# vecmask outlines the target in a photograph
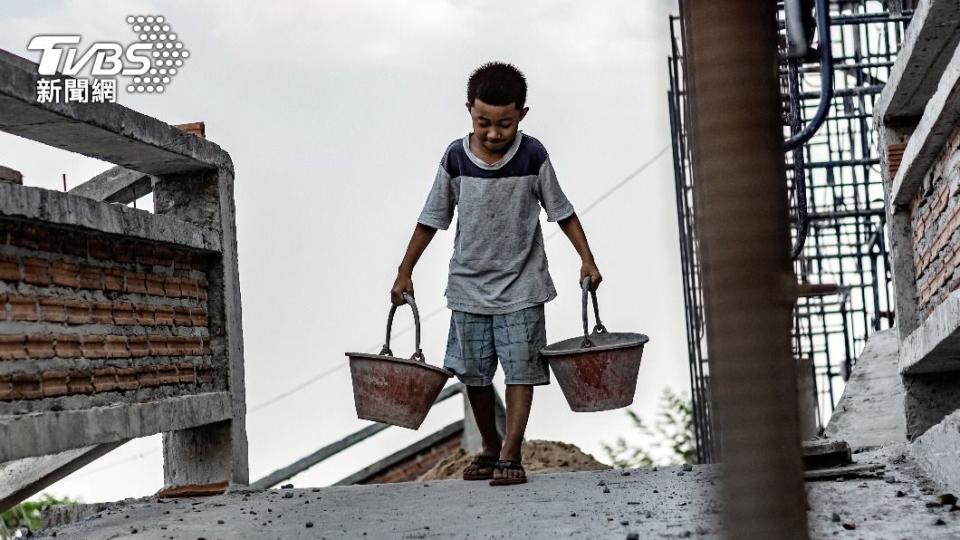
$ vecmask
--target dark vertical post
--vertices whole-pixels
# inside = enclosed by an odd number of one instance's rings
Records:
[[[729,538],[807,538],[805,498],[802,476],[795,367],[790,348],[791,309],[795,298],[795,281],[789,257],[788,201],[786,187],[777,67],[775,2],[747,0],[683,0],[682,7],[688,56],[689,115],[692,121],[696,208],[698,216],[710,369],[721,440],[725,536]]]

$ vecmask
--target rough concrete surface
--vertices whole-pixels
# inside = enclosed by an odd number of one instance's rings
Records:
[[[911,446],[912,455],[920,467],[946,489],[955,490],[960,490],[960,434],[960,410],[943,419],[939,424],[931,428],[914,442]]]
[[[898,369],[898,336],[896,328],[875,333],[869,338],[853,369],[842,396],[825,429],[826,435],[831,438],[843,438],[852,448],[880,446],[887,443],[906,442],[906,428],[903,411],[904,389]]]
[[[236,492],[205,498],[170,500],[146,498],[103,507],[91,507],[85,519],[40,531],[41,538],[166,538],[415,538],[625,538],[632,532],[640,538],[719,538],[719,504],[713,488],[720,485],[717,466],[694,466],[687,472],[679,467],[531,475],[529,484],[497,489],[485,483],[454,480],[357,486]],[[882,450],[854,455],[856,462],[879,462],[887,465],[884,475],[807,483],[810,529],[812,538],[960,538],[960,514],[935,504],[938,494],[905,455],[906,445],[891,445]]]

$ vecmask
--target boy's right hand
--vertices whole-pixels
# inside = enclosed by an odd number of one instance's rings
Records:
[[[404,304],[405,300],[403,296],[404,291],[412,296],[414,295],[414,289],[412,280],[412,276],[406,274],[400,273],[397,277],[393,286],[390,292],[391,300],[392,305],[397,306]]]

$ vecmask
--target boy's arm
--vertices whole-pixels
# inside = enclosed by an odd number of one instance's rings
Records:
[[[602,281],[602,277],[594,259],[581,224],[575,212],[571,215],[558,221],[558,224],[570,241],[581,258],[582,264],[580,272],[580,283],[585,277],[590,276],[590,290],[595,291]]]
[[[402,261],[398,269],[398,273],[394,284],[390,292],[392,304],[396,306],[404,304],[403,293],[414,294],[412,275],[413,270],[420,257],[436,233],[437,229],[418,222],[409,243]]]

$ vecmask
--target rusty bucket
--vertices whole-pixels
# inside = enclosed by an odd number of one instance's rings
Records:
[[[412,429],[418,429],[446,382],[453,374],[447,370],[427,364],[420,348],[420,325],[418,309],[412,296],[404,294],[405,301],[413,310],[416,332],[415,352],[410,359],[394,357],[390,347],[390,336],[394,316],[398,306],[391,307],[388,317],[385,343],[379,354],[348,352],[352,380],[356,411],[359,418],[366,419]]]
[[[571,409],[576,412],[588,412],[608,410],[625,407],[633,402],[644,344],[650,340],[646,335],[634,333],[609,333],[601,323],[595,290],[589,292],[589,276],[582,283],[582,304],[583,336],[569,339],[546,346],[541,352],[547,359]],[[587,291],[592,297],[596,323],[592,333],[588,335]]]

